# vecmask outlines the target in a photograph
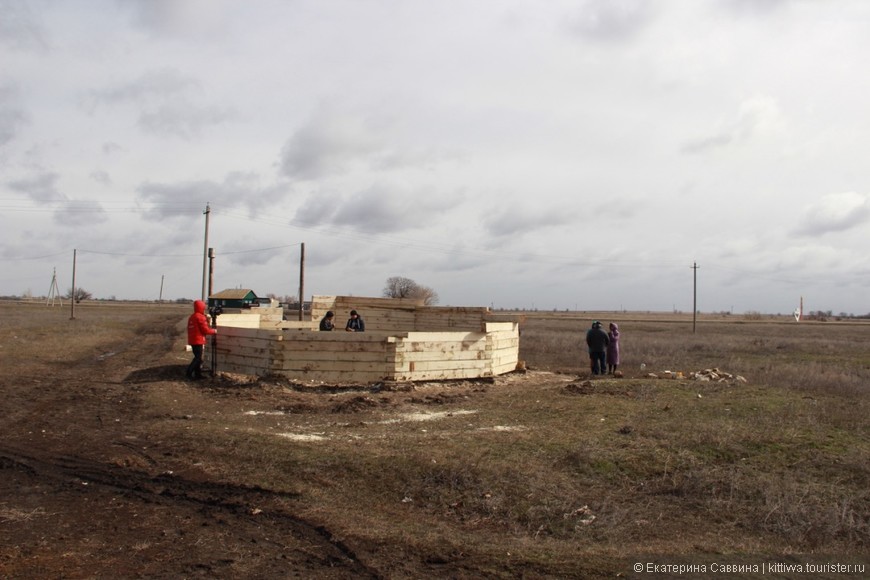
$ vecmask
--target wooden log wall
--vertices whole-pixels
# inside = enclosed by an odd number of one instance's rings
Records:
[[[494,318],[487,307],[450,307],[424,306],[420,300],[338,296],[314,296],[312,300],[311,313],[311,320],[318,323],[328,310],[334,311],[336,328],[343,330],[352,310],[357,310],[365,322],[367,330],[400,331],[416,331],[425,332],[457,329],[483,331],[482,323],[488,318]]]
[[[224,314],[218,318],[217,366],[220,371],[259,376],[277,375],[296,380],[313,380],[327,382],[368,383],[384,381],[405,381],[467,379],[494,376],[515,370],[518,360],[519,333],[517,321],[487,322],[487,308],[454,308],[424,307],[416,301],[349,297],[315,297],[312,306],[312,320],[300,322],[278,320],[261,312],[252,311]],[[340,318],[341,308],[358,310],[366,320],[366,333],[319,332],[319,320],[327,310],[334,310],[339,329],[345,325]]]
[[[490,361],[493,377],[515,370],[519,361],[518,355],[519,349],[519,322],[499,322],[497,323],[485,323],[488,357]]]
[[[217,356],[217,370],[248,375],[265,376],[271,374],[271,361],[281,349],[281,342],[283,338],[283,332],[277,329],[265,329],[247,328],[239,326],[226,326],[222,317],[218,317],[218,333],[216,337],[216,349],[207,357],[210,364],[210,356]],[[210,342],[207,352],[212,350]]]
[[[218,324],[228,326],[250,328],[280,328],[283,321],[283,312],[282,308],[261,307],[249,308],[251,309],[229,308],[224,309],[222,314],[218,316]]]
[[[422,307],[422,301],[416,300],[338,296],[313,296],[311,310],[311,319],[318,323],[328,311],[332,310],[335,314],[334,322],[337,330],[343,331],[352,310],[357,310],[365,322],[367,331],[406,331],[415,330],[415,312],[418,307]]]

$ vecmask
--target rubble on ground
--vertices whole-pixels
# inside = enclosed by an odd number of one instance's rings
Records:
[[[674,371],[666,370],[660,373],[646,373],[643,378],[654,378],[675,379],[682,380],[686,379],[704,382],[714,382],[718,383],[735,382],[744,384],[748,382],[746,378],[742,376],[729,373],[716,368],[711,368],[702,370],[685,373],[681,371]]]

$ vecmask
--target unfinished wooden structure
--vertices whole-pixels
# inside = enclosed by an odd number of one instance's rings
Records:
[[[261,376],[275,375],[297,380],[349,383],[466,379],[496,376],[515,370],[518,362],[519,334],[517,317],[495,315],[484,307],[428,307],[415,300],[337,296],[313,296],[310,321],[283,320],[283,311],[279,308],[256,308],[225,311],[218,319],[216,365],[218,371]],[[345,332],[344,325],[352,309],[357,310],[366,323],[366,333]],[[319,320],[330,310],[335,313],[336,331],[319,332]]]

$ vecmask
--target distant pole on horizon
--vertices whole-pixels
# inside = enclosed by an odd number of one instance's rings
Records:
[[[74,249],[73,257],[72,278],[72,284],[70,300],[71,304],[71,312],[70,319],[73,320],[75,319],[75,313],[76,291],[76,265],[77,249]]]
[[[693,335],[696,331],[697,304],[697,271],[699,267],[696,262],[694,262],[692,267],[693,271]]]
[[[299,287],[299,321],[303,321],[304,317],[304,275],[305,253],[305,242],[301,243],[300,260]]]
[[[165,274],[162,274],[161,277],[160,289],[158,302],[162,302],[163,289],[164,285]]]
[[[210,206],[208,201],[204,211],[205,219],[204,248],[203,257],[203,262],[202,285],[201,300],[206,301],[207,288],[206,286],[207,280],[208,252],[209,219],[210,213]]]

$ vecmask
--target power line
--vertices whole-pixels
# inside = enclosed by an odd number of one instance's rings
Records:
[[[70,251],[68,250],[64,250],[59,252],[40,256],[26,257],[0,257],[0,261],[32,261],[55,257],[66,254]]]
[[[197,253],[193,254],[137,254],[113,252],[79,249],[78,252],[83,253],[107,255],[122,257],[141,257],[164,258],[183,258],[201,255]]]
[[[229,255],[261,252],[300,246],[303,243],[299,243],[291,244],[287,245],[256,249],[248,250],[243,250],[231,252],[221,252],[220,255]]]

